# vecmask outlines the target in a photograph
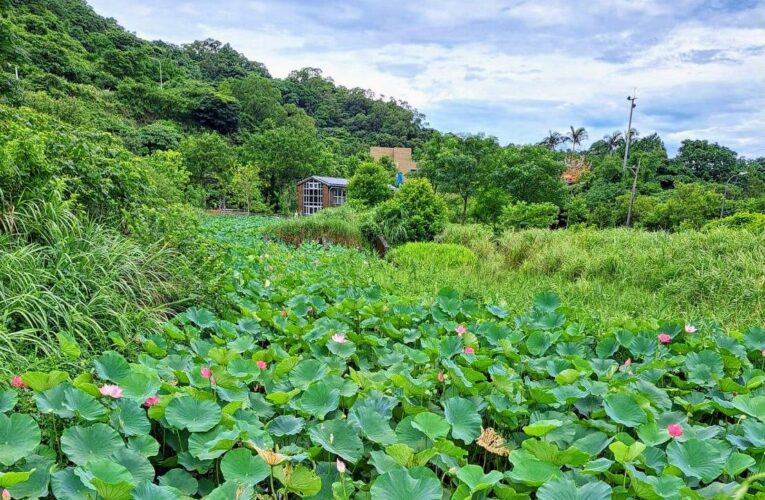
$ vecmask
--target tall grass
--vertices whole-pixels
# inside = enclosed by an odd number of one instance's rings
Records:
[[[499,238],[494,249],[485,253],[474,263],[452,264],[438,261],[438,252],[407,252],[402,247],[395,261],[400,265],[397,273],[381,273],[379,279],[409,294],[433,294],[443,287],[455,288],[467,294],[521,309],[527,307],[536,293],[549,290],[558,291],[565,303],[608,318],[706,319],[719,321],[727,326],[761,324],[765,315],[765,235],[730,229],[722,229],[705,232],[692,231],[675,233],[649,232],[621,229],[604,230],[532,230],[506,233]],[[485,233],[478,231],[474,241],[453,231],[438,238],[443,241],[457,241],[459,236],[467,239],[462,242],[469,248],[486,248]]]
[[[361,230],[361,218],[364,216],[349,208],[340,207],[331,209],[325,209],[311,216],[291,218],[281,221],[266,228],[266,233],[290,244],[299,245],[306,241],[311,241],[332,244],[337,244],[353,248],[362,248],[366,246],[366,242]]]
[[[172,271],[182,257],[171,250],[158,245],[141,245],[113,230],[76,216],[60,201],[35,201],[23,202],[13,210],[5,210],[0,217],[0,359],[5,371],[35,360],[55,363],[58,350],[56,333],[67,332],[77,340],[85,352],[96,352],[110,344],[109,335],[117,334],[130,343],[135,335],[155,332],[165,317],[171,312],[171,302],[182,296],[183,288]]]

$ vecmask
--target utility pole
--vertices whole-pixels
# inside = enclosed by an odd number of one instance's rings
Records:
[[[633,96],[627,96],[627,100],[630,101],[630,110],[627,130],[625,136],[626,141],[625,148],[625,152],[623,162],[623,170],[627,170],[627,162],[631,140],[631,127],[633,112],[636,106],[635,101],[637,100],[636,93],[637,92],[633,92]]]
[[[15,78],[18,82],[19,79],[18,66],[16,65],[14,65],[15,71]]]
[[[640,157],[638,160],[637,167],[633,169],[629,169],[634,172],[634,176],[631,193],[626,223],[626,227],[630,227],[631,223],[632,214],[636,193],[637,182],[640,169]]]

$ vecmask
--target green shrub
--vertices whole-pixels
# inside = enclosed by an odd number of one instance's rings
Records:
[[[379,205],[375,210],[371,225],[367,225],[365,229],[366,233],[378,232],[385,236],[389,243],[393,244],[411,241],[424,241],[431,240],[445,227],[447,220],[447,210],[445,202],[433,192],[432,186],[426,179],[412,179],[405,182],[395,194],[393,198]]]
[[[719,228],[733,228],[742,229],[753,232],[761,232],[765,231],[765,214],[745,212],[738,212],[732,215],[706,223],[703,228],[706,231],[713,230]]]
[[[348,189],[348,197],[352,200],[359,202],[368,207],[372,207],[390,198],[392,194],[390,186],[392,182],[391,176],[379,162],[364,162],[358,166],[355,173],[349,182]]]
[[[506,206],[503,210],[500,219],[500,224],[504,227],[515,229],[548,228],[554,225],[558,221],[559,208],[555,205],[549,202],[539,203],[527,203],[522,201]]]

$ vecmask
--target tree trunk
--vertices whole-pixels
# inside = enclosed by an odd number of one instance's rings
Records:
[[[467,195],[466,197],[463,197],[463,209],[462,213],[461,222],[464,226],[466,219],[466,214],[468,199]]]

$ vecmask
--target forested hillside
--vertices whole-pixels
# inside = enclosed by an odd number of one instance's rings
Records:
[[[370,90],[340,87],[314,67],[294,71],[285,79],[273,79],[263,64],[249,60],[229,45],[215,40],[196,41],[182,46],[145,41],[120,27],[115,20],[101,17],[81,0],[20,1],[5,1],[1,23],[2,101],[14,105],[25,105],[78,127],[109,132],[120,138],[131,152],[145,156],[164,149],[183,152],[184,166],[198,190],[195,203],[217,204],[226,195],[242,198],[242,189],[233,188],[233,179],[262,179],[261,189],[268,203],[277,209],[285,188],[297,178],[316,172],[332,175],[351,175],[360,155],[371,145],[416,147],[430,136],[421,115],[405,103],[377,98]]]

